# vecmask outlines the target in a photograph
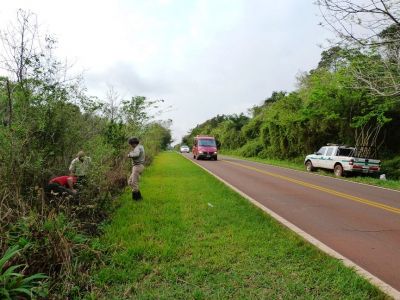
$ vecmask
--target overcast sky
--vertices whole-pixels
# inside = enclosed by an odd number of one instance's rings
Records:
[[[50,32],[58,38],[57,56],[74,62],[76,70],[83,71],[89,94],[104,98],[109,85],[113,85],[122,97],[142,95],[152,99],[164,99],[167,104],[173,107],[160,118],[173,120],[173,136],[177,142],[191,128],[218,114],[227,114],[245,112],[255,104],[259,104],[275,90],[292,91],[295,87],[297,74],[315,67],[320,58],[321,47],[330,34],[318,25],[321,20],[313,0],[139,0],[104,1],[72,0],[67,1],[47,0],[13,0],[2,3],[0,9],[0,27],[15,19],[17,8],[28,9],[37,14],[42,32]]]

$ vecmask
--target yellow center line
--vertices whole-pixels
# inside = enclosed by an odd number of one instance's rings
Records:
[[[387,205],[377,202],[358,197],[347,194],[331,189],[316,185],[312,184],[285,176],[277,174],[263,170],[253,167],[230,161],[223,160],[223,162],[238,166],[264,174],[298,184],[299,185],[311,188],[317,190],[325,192],[329,194],[353,201],[361,203],[395,213],[400,214],[400,208],[398,208]]]

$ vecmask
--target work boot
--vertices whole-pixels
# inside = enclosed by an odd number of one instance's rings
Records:
[[[136,192],[138,193],[138,200],[144,199],[143,198],[140,191]]]
[[[136,201],[140,200],[141,198],[140,192],[136,191],[132,191],[132,199]]]

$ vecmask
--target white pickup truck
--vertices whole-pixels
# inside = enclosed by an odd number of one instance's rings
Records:
[[[310,172],[318,168],[333,170],[335,175],[339,177],[344,175],[346,173],[354,172],[368,174],[378,174],[380,171],[380,160],[357,157],[357,150],[353,147],[334,145],[328,144],[327,146],[323,146],[318,151],[313,154],[306,156],[304,163],[306,167],[306,170]]]

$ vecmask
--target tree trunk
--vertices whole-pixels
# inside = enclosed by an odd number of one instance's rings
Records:
[[[372,124],[368,123],[370,124],[366,124],[359,128],[356,128],[355,135],[357,154],[359,157],[370,158],[377,158],[378,154],[378,148],[383,144],[377,145],[377,141],[383,125],[377,124]]]
[[[9,79],[7,79],[6,82],[7,97],[8,103],[8,127],[11,128],[12,124],[13,113],[12,98],[12,93],[10,85]]]

